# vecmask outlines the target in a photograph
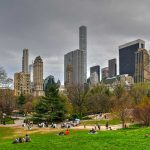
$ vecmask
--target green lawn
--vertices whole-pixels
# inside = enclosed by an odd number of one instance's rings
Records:
[[[80,131],[75,130],[71,130],[71,134],[68,136],[57,136],[55,132],[44,134],[40,134],[38,133],[30,135],[33,141],[29,143],[11,144],[13,138],[9,139],[5,138],[6,137],[13,134],[13,129],[7,128],[0,128],[0,150],[131,150],[150,150],[150,137],[145,137],[144,135],[148,133],[150,133],[150,128],[130,129],[114,131],[101,131],[97,133],[99,134],[91,135],[87,134],[87,131],[80,130]]]
[[[98,123],[101,125],[105,125],[107,121],[109,124],[110,125],[114,125],[121,124],[121,121],[118,119],[114,119],[112,120],[97,120],[99,121],[93,120],[89,120],[81,121],[81,124],[90,125],[94,125]]]

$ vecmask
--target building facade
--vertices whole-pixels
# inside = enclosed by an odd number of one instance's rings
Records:
[[[108,61],[109,71],[109,77],[113,77],[117,75],[117,63],[115,58],[113,59],[112,59]]]
[[[22,62],[22,72],[27,73],[28,73],[28,66],[29,58],[28,49],[23,49],[23,53]]]
[[[48,90],[49,85],[51,85],[55,84],[55,81],[54,76],[50,75],[44,80],[44,91]]]
[[[133,41],[120,46],[119,47],[119,69],[120,75],[125,74],[130,74],[128,75],[134,77],[135,71],[135,54],[138,50],[140,48],[145,48],[145,42],[143,40],[139,39],[134,41]]]
[[[20,73],[15,73],[14,76],[14,92],[15,96],[20,96],[21,94],[26,95],[30,95],[31,94],[30,91],[30,74],[22,72],[18,72]]]
[[[39,56],[34,60],[33,67],[33,87],[34,87],[33,91],[33,95],[36,96],[42,96],[44,95],[43,86],[43,62],[40,56]]]
[[[107,67],[101,69],[102,80],[108,77],[109,77],[109,68]]]
[[[150,82],[150,66],[149,61],[150,63],[149,55],[148,51],[146,49],[140,48],[142,49],[138,49],[138,50],[135,54],[135,74],[134,78],[136,83],[149,82]]]
[[[67,84],[82,85],[85,83],[84,74],[84,70],[83,55],[83,51],[78,49],[73,51],[72,51],[68,53],[64,56],[64,81],[65,85]]]
[[[91,76],[95,76],[95,81],[98,83],[100,82],[100,67],[101,66],[98,65],[90,67],[90,78]],[[94,74],[95,74],[96,75],[94,75]],[[96,81],[96,80],[97,80],[98,81]]]
[[[84,83],[86,83],[87,77],[87,27],[85,26],[80,26],[79,29],[79,49],[83,51],[83,57],[82,55],[83,59],[82,57],[83,69],[83,75]]]

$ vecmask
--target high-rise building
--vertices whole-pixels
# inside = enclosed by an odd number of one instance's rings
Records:
[[[97,79],[97,83],[101,82],[100,81],[100,67],[101,66],[98,65],[90,67],[90,77],[94,75],[91,74],[96,73],[95,76]],[[96,81],[96,80],[95,79],[95,81]]]
[[[25,95],[29,95],[30,93],[30,74],[22,72],[18,72],[20,73],[15,73],[14,76],[14,92],[16,96],[20,96],[21,94]]]
[[[98,74],[95,72],[94,72],[90,74],[90,83],[91,85],[95,85],[99,83]]]
[[[145,42],[143,40],[139,39],[134,41],[133,41],[120,46],[119,47],[119,69],[120,75],[125,74],[130,74],[128,75],[134,77],[135,71],[135,54],[138,50],[140,48],[145,48]]]
[[[108,78],[109,76],[109,68],[107,67],[101,69],[102,80]]]
[[[150,63],[149,65],[150,60],[148,52],[146,49],[140,48],[142,49],[138,49],[138,50],[135,54],[135,74],[134,79],[136,83],[146,82],[150,82]]]
[[[85,81],[84,77],[83,73],[84,75],[84,63],[82,62],[83,56],[83,51],[78,49],[73,51],[72,51],[64,55],[64,81],[65,85],[72,85],[70,84],[79,85],[84,85]]]
[[[29,60],[28,56],[29,58],[28,49],[23,49],[23,53],[22,62],[22,72],[27,73],[28,73],[28,58]]]
[[[29,71],[30,77],[30,81],[33,82],[33,63],[29,65]]]
[[[43,96],[44,95],[43,86],[43,62],[40,56],[39,56],[34,60],[33,69],[33,84],[34,88],[33,95],[36,96]]]
[[[86,83],[87,77],[87,27],[85,26],[80,26],[79,29],[79,49],[83,51],[82,62],[84,64],[83,67],[83,73],[84,83]]]
[[[44,91],[48,90],[49,86],[55,84],[55,81],[54,76],[50,75],[44,80]]]
[[[112,59],[108,61],[109,69],[109,77],[113,77],[117,75],[117,70],[116,59],[114,59],[116,58]]]

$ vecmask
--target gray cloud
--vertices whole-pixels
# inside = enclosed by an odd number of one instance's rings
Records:
[[[150,22],[149,16],[150,12],[149,6],[150,2],[149,0],[128,0],[124,1],[118,0],[0,0],[0,66],[4,67],[8,73],[9,76],[13,76],[14,72],[21,71],[22,48],[28,48],[30,52],[30,63],[37,55],[41,55],[44,61],[44,76],[51,74],[63,81],[63,58],[65,53],[78,48],[78,27],[85,24],[88,28],[88,68],[93,65],[99,64],[102,68],[108,65],[108,59],[116,57],[118,58],[118,46],[127,42],[140,38],[147,42],[147,47],[149,50],[149,42],[150,36],[149,32]]]

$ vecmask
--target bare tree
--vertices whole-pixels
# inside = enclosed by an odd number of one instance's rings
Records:
[[[7,74],[5,70],[1,67],[0,68],[0,88],[4,88],[2,89],[6,88],[10,88],[12,86],[13,80],[13,79],[7,77]]]

